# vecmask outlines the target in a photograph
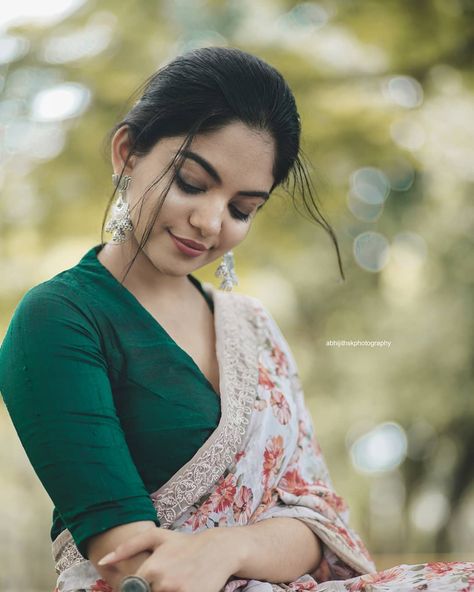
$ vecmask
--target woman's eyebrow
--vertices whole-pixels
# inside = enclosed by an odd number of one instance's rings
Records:
[[[204,168],[209,175],[218,183],[221,184],[222,180],[215,168],[206,160],[198,154],[190,150],[183,150],[178,153],[181,154],[186,158],[192,159]],[[248,190],[244,190],[242,191],[238,191],[236,194],[251,197],[263,197],[266,201],[269,197],[269,193],[264,191]]]

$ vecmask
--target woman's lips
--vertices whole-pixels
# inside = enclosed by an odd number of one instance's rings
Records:
[[[196,249],[184,244],[183,242],[178,239],[168,230],[169,234],[177,248],[182,252],[189,256],[197,257],[198,256],[204,253],[207,249],[200,250]]]

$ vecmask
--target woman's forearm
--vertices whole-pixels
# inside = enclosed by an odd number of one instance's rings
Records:
[[[294,518],[277,517],[263,520],[255,524],[244,526],[212,528],[204,532],[205,536],[217,537],[218,547],[228,562],[229,575],[277,583],[292,582],[305,573],[311,573],[316,570],[321,560],[321,547],[319,539],[303,521]],[[151,552],[146,551],[111,565],[99,566],[97,562],[106,553],[114,549],[127,538],[128,534],[135,535],[145,528],[152,526],[157,527],[152,523],[143,522],[120,526],[95,537],[89,546],[89,558],[104,579],[116,590],[123,576],[135,573]],[[128,530],[135,529],[134,533]]]
[[[265,581],[273,583],[285,583],[293,581],[305,574],[314,572],[321,561],[322,555],[320,540],[305,523],[298,519],[286,517],[277,517],[267,519],[252,525],[223,528],[218,529],[228,544],[229,552],[237,552],[239,568],[233,575],[241,577]]]
[[[103,579],[117,592],[121,581],[126,575],[134,574],[142,564],[151,554],[149,551],[144,551],[130,558],[111,565],[99,566],[98,562],[103,556],[112,551],[120,544],[126,541],[131,537],[149,528],[157,528],[156,524],[151,521],[139,521],[128,523],[114,527],[89,539],[87,550],[89,559]]]

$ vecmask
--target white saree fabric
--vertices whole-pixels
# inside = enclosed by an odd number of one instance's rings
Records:
[[[349,524],[349,511],[346,502],[336,493],[314,432],[313,423],[305,403],[303,391],[295,361],[285,339],[271,315],[258,299],[234,292],[223,292],[204,282],[203,286],[213,297],[217,356],[220,373],[221,415],[218,427],[198,451],[173,477],[151,496],[162,528],[193,533],[207,528],[244,526],[275,517],[292,517],[304,522],[320,539],[323,553],[322,560],[315,573],[305,574],[293,582],[280,584],[230,577],[222,592],[271,592],[313,590],[318,592],[361,591],[426,591],[474,592],[474,563],[462,562],[402,565],[378,573],[363,542]],[[90,561],[81,556],[67,528],[53,541],[52,550],[58,577],[55,592],[69,592],[80,589],[92,592],[111,592],[112,588],[105,582]]]

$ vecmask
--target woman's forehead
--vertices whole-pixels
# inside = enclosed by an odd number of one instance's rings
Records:
[[[168,159],[173,158],[179,153],[184,158],[187,168],[198,171],[203,170],[217,182],[225,181],[225,177],[245,174],[244,180],[252,181],[268,188],[273,182],[273,167],[275,156],[275,148],[273,140],[268,133],[255,130],[230,128],[230,125],[220,130],[196,135],[187,149],[182,149],[183,137],[164,138],[156,147],[157,151]]]

